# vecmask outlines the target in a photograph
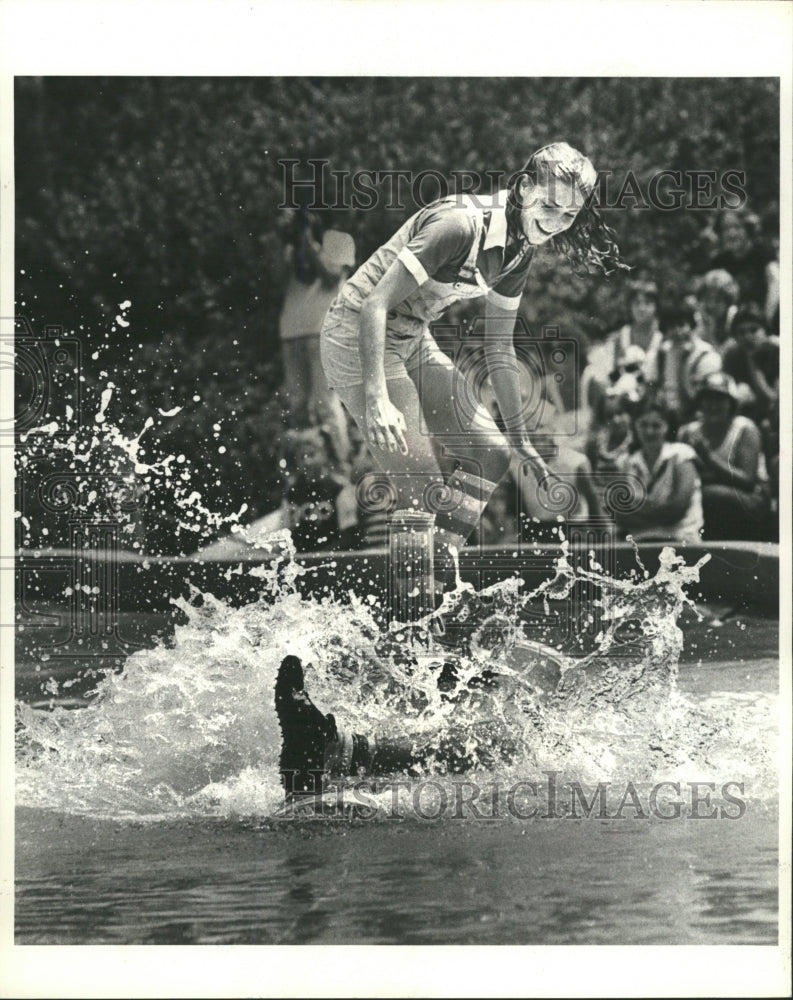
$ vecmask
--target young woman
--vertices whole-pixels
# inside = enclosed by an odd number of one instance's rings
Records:
[[[637,409],[633,421],[633,434],[640,447],[622,458],[618,464],[619,472],[633,477],[640,500],[635,509],[617,514],[617,525],[623,535],[630,533],[637,540],[652,540],[696,544],[700,542],[703,522],[701,482],[696,465],[696,452],[688,444],[669,441],[672,418],[667,408],[652,396],[647,396]]]
[[[505,190],[488,197],[452,196],[419,210],[349,278],[330,308],[322,330],[322,357],[327,378],[360,428],[377,464],[390,476],[398,508],[427,510],[436,514],[436,579],[439,591],[450,574],[452,549],[459,549],[478,522],[492,492],[510,465],[510,448],[532,464],[540,480],[547,480],[550,472],[530,440],[525,423],[513,334],[515,319],[532,257],[543,243],[565,254],[576,265],[605,272],[621,266],[614,236],[591,203],[597,175],[591,161],[566,143],[554,143],[535,152]],[[462,405],[462,399],[472,397],[459,370],[437,345],[428,328],[454,301],[486,295],[486,359],[491,382],[506,431],[503,435],[485,406]]]

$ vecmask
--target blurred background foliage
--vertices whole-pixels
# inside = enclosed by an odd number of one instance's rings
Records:
[[[161,445],[176,447],[206,473],[205,501],[217,509],[235,510],[246,501],[253,516],[279,504],[280,417],[276,394],[282,379],[277,321],[285,283],[282,236],[284,171],[279,160],[321,158],[335,171],[437,170],[512,173],[537,146],[562,137],[588,154],[599,171],[611,171],[617,188],[631,170],[644,191],[651,175],[663,169],[745,171],[747,196],[756,210],[773,209],[778,201],[778,83],[775,79],[225,78],[30,78],[16,78],[16,255],[18,311],[37,328],[52,322],[76,333],[83,341],[87,387],[103,388],[109,377],[119,386],[109,416],[136,433],[159,408],[185,407],[156,431]],[[639,209],[628,198],[623,209],[606,212],[627,263],[654,276],[668,297],[705,269],[702,235],[713,222],[714,211]],[[531,323],[560,325],[563,335],[601,336],[625,321],[625,277],[581,279],[572,276],[565,261],[541,254],[524,298],[524,312]],[[365,259],[416,207],[408,183],[402,185],[403,208],[388,207],[388,186],[371,210],[329,210],[324,217],[355,235],[359,260]],[[130,300],[129,328],[113,325],[120,301]],[[183,546],[162,530],[155,546],[165,552]],[[430,201],[436,187],[429,181],[423,189]]]

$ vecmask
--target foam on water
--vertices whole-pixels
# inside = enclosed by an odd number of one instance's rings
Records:
[[[445,620],[466,619],[474,631],[464,653],[454,658],[456,688],[440,690],[438,676],[447,656],[424,638],[422,629],[383,631],[367,601],[348,594],[345,599],[302,597],[295,586],[301,571],[288,552],[261,576],[261,600],[236,609],[206,593],[176,602],[187,619],[168,644],[130,655],[122,672],[106,677],[84,709],[43,711],[18,705],[17,798],[19,804],[101,816],[140,818],[271,815],[284,803],[278,775],[279,734],[273,697],[277,666],[286,653],[298,655],[306,665],[306,685],[316,705],[352,732],[408,734],[418,743],[432,746],[452,735],[478,763],[474,776],[518,781],[548,770],[578,781],[748,780],[773,796],[773,763],[767,730],[772,706],[762,695],[755,698],[748,719],[730,697],[695,706],[678,693],[676,679],[683,637],[676,621],[687,600],[684,588],[698,579],[698,570],[666,548],[657,575],[639,580],[613,580],[598,572],[573,569],[563,555],[554,578],[529,595],[512,579],[479,594],[462,584],[446,601]],[[606,628],[588,655],[568,655],[556,690],[542,692],[514,654],[522,635],[520,616],[530,602],[562,602],[572,586],[583,581],[598,585]],[[470,688],[467,682],[485,670],[500,674],[497,688]],[[495,749],[508,743],[515,750],[509,763],[500,762]],[[440,761],[434,770],[440,782],[454,782]]]

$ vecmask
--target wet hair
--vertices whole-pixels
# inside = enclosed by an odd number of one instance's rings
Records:
[[[507,212],[507,221],[512,233],[523,241],[519,220],[522,203],[518,190],[520,179],[525,176],[536,185],[542,176],[569,177],[575,180],[577,197],[582,203],[572,224],[567,230],[552,237],[548,242],[555,252],[562,254],[570,261],[576,274],[582,275],[600,272],[607,276],[618,270],[630,270],[629,266],[622,262],[614,230],[605,223],[597,207],[597,174],[590,160],[565,142],[556,142],[543,147],[532,155],[520,171],[510,179]]]

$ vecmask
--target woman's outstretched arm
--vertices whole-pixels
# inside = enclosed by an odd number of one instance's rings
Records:
[[[401,302],[417,288],[417,281],[399,260],[395,260],[362,304],[359,334],[359,347],[366,402],[366,437],[369,445],[384,451],[409,453],[404,434],[406,427],[403,415],[391,402],[388,393],[384,370],[384,361],[387,317],[388,312]]]
[[[550,471],[531,443],[523,414],[523,403],[520,385],[520,368],[514,346],[514,332],[517,308],[505,307],[489,294],[486,304],[485,331],[485,354],[491,383],[501,415],[510,438],[510,444],[520,456],[531,461],[535,472],[540,480],[550,476]]]

